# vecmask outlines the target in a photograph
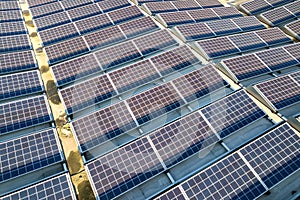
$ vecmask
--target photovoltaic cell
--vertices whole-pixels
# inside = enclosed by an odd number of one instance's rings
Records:
[[[154,118],[158,117],[178,108],[184,103],[180,96],[175,89],[170,83],[166,83],[166,84],[159,86],[136,95],[127,100],[129,106],[140,125],[149,121]]]
[[[291,105],[295,103],[300,102],[300,86],[295,80],[288,76],[284,76],[276,78],[275,78],[255,85],[255,89],[256,87],[270,103],[271,102],[273,106],[277,109],[281,109]]]
[[[33,17],[33,18],[37,18],[40,17],[45,16],[56,13],[64,11],[63,10],[63,9],[60,3],[58,2],[52,2],[54,3],[47,4],[37,7],[31,8],[30,10]]]
[[[288,3],[293,1],[295,0],[265,0],[272,5],[274,7],[280,6]]]
[[[51,64],[64,60],[69,59],[75,56],[88,52],[89,50],[87,46],[82,37],[78,37],[73,39],[62,42],[49,46],[45,47],[45,50],[49,60],[50,65]]]
[[[11,51],[15,51],[30,50],[31,48],[31,46],[28,35],[24,35],[6,36],[0,37],[0,53],[6,53]]]
[[[18,10],[20,9],[18,3],[18,1],[3,1],[1,2],[0,3],[0,10],[4,11],[13,10]]]
[[[167,30],[161,30],[156,32],[155,32],[133,40],[133,41],[141,53],[145,56],[152,53],[165,49],[168,47],[178,44],[176,41],[170,34]]]
[[[74,24],[71,23],[60,26],[57,26],[57,27],[42,31],[38,33],[43,43],[43,45],[50,45],[58,42],[63,41],[76,36],[79,36],[79,33],[78,33]]]
[[[290,54],[295,58],[296,58],[299,63],[300,63],[300,43],[295,43],[295,44],[284,46],[283,48]]]
[[[75,22],[75,24],[81,34],[87,33],[93,31],[105,28],[113,25],[113,24],[109,18],[108,15],[104,14],[100,15],[99,15],[92,17],[88,18]]]
[[[255,171],[256,171],[268,188],[272,188],[280,182],[292,174],[300,169],[300,159],[299,157],[300,153],[299,149],[300,149],[299,137],[295,131],[286,123],[282,125],[267,133],[267,134],[252,142],[240,150],[240,151]]]
[[[100,199],[111,199],[140,184],[151,178],[161,172],[163,168],[150,144],[146,138],[142,138],[134,142],[112,152],[92,162],[87,164],[86,168],[91,178],[91,181],[95,188],[96,196]]]
[[[212,10],[214,9],[203,9],[201,10],[197,10],[187,11],[192,18],[197,22],[201,22],[213,20],[217,20],[221,18]]]
[[[121,44],[106,48],[95,53],[95,54],[101,65],[103,69],[111,68],[121,64],[135,60],[141,57],[141,55],[139,51],[138,51],[133,43],[134,42],[128,41],[130,42],[121,43]]]
[[[164,23],[164,25],[169,27],[170,26],[178,25],[182,24],[191,23],[195,22],[193,18],[186,12],[173,12],[169,13],[162,13],[157,15],[157,18]]]
[[[299,17],[300,15],[300,10],[299,12],[300,8],[300,1],[296,0],[298,1],[295,1],[291,3],[284,6],[285,8],[291,12],[294,16]]]
[[[74,113],[78,111],[96,104],[109,98],[115,95],[116,93],[111,83],[105,74],[101,76],[97,77],[78,84],[73,85],[67,88],[60,90],[61,95],[67,110],[67,113],[70,114]]]
[[[100,110],[84,117],[77,119],[71,123],[79,142],[82,151],[86,151],[91,149],[122,134],[129,130],[130,130],[136,127],[136,125],[127,108],[123,101],[115,104],[111,106]]]
[[[239,82],[240,81],[249,78],[271,72],[271,70],[254,54],[247,54],[249,55],[238,56],[240,57],[231,58],[226,60],[222,60],[221,64],[231,71]]]
[[[204,0],[194,0],[204,8],[208,8],[219,7],[223,7],[223,5],[217,0],[208,0],[210,1]]]
[[[251,199],[255,199],[264,193],[266,190],[239,155],[236,153],[231,154],[233,155],[228,156],[215,164],[209,167],[195,176],[189,179],[182,184],[182,188],[183,188],[186,194],[189,199]]]
[[[32,51],[24,51],[20,52],[16,52],[12,53],[0,54],[0,74],[3,74],[15,72],[27,70],[37,68],[37,66],[34,59]]]
[[[258,36],[253,32],[248,32],[250,33],[244,33],[242,34],[229,36],[229,39],[242,51],[248,51],[261,48],[267,47],[267,44]]]
[[[179,35],[182,35],[186,41],[195,40],[201,39],[204,38],[214,37],[215,35],[213,31],[208,27],[206,23],[197,23],[193,24],[189,24],[175,27],[175,30],[181,34]]]
[[[224,19],[226,20],[219,20],[208,22],[206,23],[209,28],[217,35],[231,34],[235,33],[242,32],[242,31],[234,22],[229,19]]]
[[[177,48],[161,54],[152,58],[151,59],[151,60],[155,66],[163,76],[177,71],[188,67],[200,63],[199,59],[195,56],[187,46],[183,46]]]
[[[0,11],[0,23],[7,22],[19,21],[23,21],[23,19],[21,11],[17,10],[11,10],[9,11]]]
[[[297,37],[300,38],[300,20],[295,20],[297,21],[294,21],[290,23],[285,26],[292,35]]]
[[[38,71],[28,71],[30,72],[17,73],[11,74],[13,75],[0,76],[0,89],[1,87],[0,94],[0,100],[12,98],[25,95],[41,92],[43,91],[42,83],[40,78],[39,75]]]
[[[56,80],[57,86],[62,86],[66,84],[70,83],[82,78],[93,74],[94,73],[101,71],[102,69],[97,61],[97,60],[93,54],[89,54],[87,55],[81,56],[71,60],[60,63],[51,67],[53,73]]]
[[[145,3],[143,6],[147,8],[148,12],[149,10],[152,15],[154,15],[159,13],[168,12],[173,12],[178,11],[176,7],[169,1],[165,1],[167,2],[153,2]]]
[[[50,3],[58,1],[56,0],[38,0],[40,1],[32,0],[27,0],[27,2],[29,6],[30,7],[34,7],[39,6]]]
[[[82,0],[78,1],[70,0],[61,0],[61,2],[64,8],[67,10],[74,8],[75,8],[89,4],[93,3],[92,0]]]
[[[288,20],[295,18],[295,16],[288,10],[284,7],[280,7],[263,13],[261,15],[269,25],[274,26],[278,25]]]
[[[73,187],[69,177],[66,173],[57,177],[52,178],[48,180],[37,184],[18,191],[14,193],[7,195],[3,197],[3,200],[27,199],[40,199],[44,198],[46,199],[50,198],[57,199],[76,199],[73,191],[72,188]]]
[[[179,188],[180,187],[175,187],[173,188],[167,192],[163,194],[156,198],[154,199],[157,200],[171,200],[169,199],[176,200],[184,200],[185,198],[184,194],[182,192]]]
[[[132,6],[124,8],[108,13],[109,16],[115,24],[118,24],[127,21],[131,20],[144,16],[142,12],[139,10],[137,6]]]
[[[239,17],[243,17],[243,15],[234,7],[221,7],[219,8],[213,8],[213,10],[221,19],[230,18]]]
[[[16,177],[22,175],[26,174],[31,172],[54,164],[63,161],[61,150],[58,145],[54,130],[53,129],[49,129],[40,132],[31,134],[27,136],[20,137],[0,143],[1,160],[0,171],[0,183]]]
[[[27,30],[26,30],[24,22],[3,22],[5,23],[1,23],[0,30],[0,36],[18,35],[22,34],[26,34],[27,32]]]
[[[50,112],[49,114],[48,106],[46,102],[47,101],[45,96],[36,96],[38,97],[24,99],[22,100],[6,103],[0,105],[0,116],[2,120],[0,122],[0,135],[2,135],[12,131],[14,131],[44,123],[51,121]]]
[[[201,6],[197,3],[194,1],[173,1],[172,3],[177,9],[181,11],[186,10],[191,10],[200,9],[203,7]]]
[[[244,90],[242,90],[213,103],[206,107],[200,110],[207,119],[212,126],[219,134],[221,138],[227,137],[229,135],[240,129],[257,120],[265,116],[265,114],[254,102],[247,94]]]
[[[34,19],[34,22],[37,27],[38,30],[41,31],[49,28],[54,27],[65,24],[71,22],[66,12],[59,12],[61,13],[57,13],[45,16],[40,18]]]
[[[199,113],[193,113],[154,132],[149,135],[149,136],[160,156],[168,168],[200,151],[215,143],[219,140],[212,130]]]
[[[265,0],[251,0],[253,1],[248,1],[244,3],[241,4],[240,7],[249,14],[256,14],[272,9],[272,5],[271,5]]]
[[[244,31],[248,31],[262,29],[267,28],[254,16],[243,16],[245,17],[232,18],[231,20],[236,24]]]
[[[214,92],[217,90],[224,88],[227,84],[218,73],[214,68],[214,66],[210,65],[206,65],[200,69],[192,72],[186,75],[180,77],[174,80],[173,81],[174,84],[183,97],[189,102],[197,99]]]
[[[113,72],[109,73],[109,75],[112,81],[120,93],[128,91],[134,88],[136,88],[142,85],[150,82],[154,80],[159,78],[160,76],[152,65],[149,61],[150,60],[145,60],[134,64],[120,69]]]
[[[289,75],[300,84],[300,72],[299,71],[291,74]]]
[[[67,11],[69,15],[73,22],[74,21],[75,21],[89,17],[97,15],[102,13],[98,6],[95,4],[92,4],[88,5],[72,9],[72,10]]]
[[[132,5],[126,0],[111,0],[109,1],[102,1],[98,3],[98,5],[101,9],[103,12],[107,12],[119,9],[125,7]]]

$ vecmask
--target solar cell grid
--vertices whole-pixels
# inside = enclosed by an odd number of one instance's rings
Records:
[[[126,39],[125,35],[123,33],[118,26],[115,26],[111,27],[91,33],[87,35],[83,36],[89,47],[92,50],[98,49],[103,47],[109,45],[119,42],[120,42]]]
[[[162,30],[155,32],[139,38],[133,40],[133,41],[141,53],[145,56],[152,53],[165,49],[168,47],[178,44],[177,42],[171,35],[167,30]]]
[[[240,5],[243,10],[244,10],[249,14],[256,14],[266,11],[270,9],[272,9],[272,5],[271,5],[265,0],[251,0],[253,1],[248,1],[244,3],[243,3]]]
[[[274,26],[276,26],[288,20],[295,18],[295,16],[289,11],[284,7],[280,7],[278,8],[274,8],[276,9],[265,12],[262,14],[261,15],[266,21],[269,25]]]
[[[79,36],[79,34],[76,29],[75,25],[71,23],[60,26],[57,26],[57,27],[42,31],[38,33],[42,41],[45,46],[53,44],[76,36]]]
[[[109,73],[109,77],[110,76],[112,81],[116,87],[119,92],[125,92],[136,87],[138,87],[142,85],[150,82],[154,80],[159,78],[160,76],[157,72],[153,66],[149,61],[150,60],[145,60],[143,61],[142,61],[124,68],[122,68],[113,72]]]
[[[17,96],[21,96],[39,92],[42,92],[43,90],[41,79],[40,79],[38,71],[28,71],[30,72],[25,72],[21,73],[3,76],[0,76],[0,89],[1,87],[0,94],[0,100],[17,97]]]
[[[262,179],[262,181],[266,184],[268,188],[272,188],[280,182],[298,170],[298,172],[300,167],[299,148],[300,144],[299,141],[299,137],[295,131],[286,123],[282,125],[267,133],[267,134],[252,142],[240,150],[240,151],[253,168],[258,174]]]
[[[195,22],[191,16],[186,12],[172,12],[170,13],[165,13],[159,14],[158,13],[157,18],[163,22],[165,26],[171,26]]]
[[[164,194],[159,196],[160,197],[155,198],[155,200],[167,200],[171,199],[176,200],[184,200],[185,198],[185,197],[179,188],[180,187],[175,187],[173,188]]]
[[[45,50],[49,60],[50,65],[51,64],[64,60],[69,59],[75,56],[88,52],[89,50],[85,42],[82,37],[79,37],[72,39],[62,42],[49,46],[45,47]]]
[[[299,63],[300,61],[300,43],[295,43],[297,44],[288,45],[283,47],[285,50],[295,58],[296,58]]]
[[[0,183],[21,175],[37,170],[44,167],[49,166],[62,161],[63,160],[60,147],[58,145],[56,137],[53,129],[49,129],[40,132],[31,134],[27,136],[19,137],[19,138],[0,143],[1,158],[0,171]]]
[[[208,8],[219,7],[223,7],[223,5],[217,0],[208,0],[210,1],[204,0],[195,0],[196,2],[204,8]]]
[[[145,123],[150,120],[180,107],[184,103],[180,96],[173,87],[170,83],[166,83],[166,84],[158,86],[152,89],[146,91],[140,94],[134,96],[127,100],[129,106],[140,125],[141,124]]]
[[[181,34],[179,35],[182,35],[186,41],[202,39],[202,38],[206,38],[215,36],[215,33],[208,27],[206,23],[196,23],[194,24],[189,24],[175,27],[175,30]]]
[[[152,58],[151,59],[154,65],[163,76],[177,71],[184,68],[194,65],[200,62],[199,60],[191,51],[187,46],[182,46],[167,52],[161,54]]]
[[[126,23],[124,23],[120,25],[119,26],[123,33],[129,38],[144,34],[151,31],[158,30],[159,28],[155,23],[150,17],[145,17],[143,18],[142,18],[130,21]]]
[[[214,9],[203,9],[201,10],[195,10],[187,11],[192,18],[197,22],[201,22],[213,20],[217,20],[221,18],[212,10]]]
[[[267,47],[267,44],[258,36],[253,32],[248,32],[250,33],[245,33],[237,35],[229,36],[229,38],[242,52],[261,48]]]
[[[74,21],[75,21],[89,17],[100,14],[102,13],[98,6],[95,4],[92,4],[88,5],[72,9],[68,11],[67,11],[69,15],[73,22]]]
[[[256,31],[255,33],[269,45],[269,46],[277,44],[291,42],[291,39],[282,31],[279,28],[275,27],[277,28],[272,28]]]
[[[291,3],[284,6],[284,7],[292,13],[293,13],[294,16],[299,17],[300,15],[300,1],[298,0],[296,1]]]
[[[1,37],[0,42],[0,53],[6,53],[12,51],[18,51],[27,50],[31,49],[31,46],[28,35],[24,35],[26,34],[22,35],[8,36],[5,36]]]
[[[3,22],[5,23],[1,23],[0,30],[0,36],[6,36],[13,35],[26,34],[27,32],[26,28],[25,27],[24,22]]]
[[[196,44],[197,46],[207,59],[211,59],[237,53],[241,52],[240,51],[231,41],[228,37],[223,37],[219,38],[216,38],[207,40],[203,40],[196,42]]]
[[[7,22],[19,21],[23,21],[23,19],[21,11],[17,10],[11,10],[9,11],[0,11],[0,23]]]
[[[243,31],[233,22],[229,19],[224,19],[226,20],[219,20],[208,22],[205,24],[217,35],[231,34],[241,32]]]
[[[20,9],[18,3],[18,1],[3,1],[1,2],[0,3],[0,10],[6,11],[9,10],[18,10]]]
[[[208,66],[201,67],[201,69],[194,71],[188,74],[173,80],[173,82],[175,86],[181,94],[188,102],[200,98],[213,92],[220,89],[224,88],[227,84],[218,73],[214,68],[214,66],[210,65],[206,65]]]
[[[295,0],[265,0],[274,7],[275,7],[286,4]]]
[[[103,69],[111,68],[121,64],[135,60],[141,57],[140,53],[136,48],[132,41],[127,41],[129,42],[121,43],[121,44],[106,48],[102,50],[96,52],[95,54]]]
[[[221,138],[227,137],[229,135],[240,129],[257,120],[265,116],[265,114],[253,101],[247,94],[244,90],[242,90],[213,103],[206,107],[200,110],[207,119],[212,126],[219,134]]]
[[[38,0],[40,1],[32,0],[27,0],[27,2],[29,6],[29,7],[33,7],[42,5],[54,2],[58,1],[56,0]]]
[[[0,105],[0,116],[2,120],[0,122],[0,135],[5,134],[9,132],[22,129],[28,127],[44,123],[49,122],[51,119],[48,108],[48,104],[46,102],[46,96],[35,96],[37,97],[24,99],[19,101],[15,101]]]
[[[178,11],[176,7],[170,2],[166,1],[167,2],[153,2],[145,3],[143,6],[147,8],[147,10],[149,10],[151,14],[155,15],[156,14],[166,12],[173,12]]]
[[[272,49],[256,53],[257,56],[272,70],[278,70],[296,65],[298,62],[282,48],[275,48],[277,49]]]
[[[285,107],[289,106],[295,103],[300,102],[300,85],[294,80],[291,77],[287,76],[284,76],[266,81],[255,85],[255,89],[256,87],[270,103],[271,102],[273,106],[277,109],[281,109]]]
[[[120,102],[112,105],[112,106],[102,109],[93,113],[82,118],[77,119],[71,123],[72,127],[73,127],[79,142],[82,151],[86,151],[93,148],[126,132],[127,131],[132,129],[136,127],[136,125],[127,108],[124,102]]]
[[[209,167],[195,176],[189,179],[182,184],[184,190],[189,199],[251,199],[255,199],[267,191],[260,182],[251,171],[242,159],[236,152],[215,164]]]
[[[54,2],[52,3],[47,4],[37,7],[31,8],[30,11],[34,19],[40,17],[45,16],[56,13],[61,12],[64,10],[59,2]]]
[[[172,3],[178,10],[182,11],[183,10],[187,10],[200,9],[203,7],[201,6],[197,3],[194,1],[173,1]]]
[[[101,71],[102,69],[99,64],[97,60],[93,54],[89,54],[87,55],[81,56],[71,60],[55,65],[51,67],[53,73],[56,80],[56,85],[60,86],[73,82],[86,76],[88,76],[94,73]]]
[[[271,70],[254,54],[250,54],[242,56],[241,56],[221,61],[223,65],[232,72],[238,81],[244,80],[249,78],[267,73],[271,72]]]
[[[287,30],[295,36],[299,38],[300,38],[300,20],[298,20],[293,22],[292,22],[286,25],[285,27],[289,29]]]
[[[33,52],[31,51],[23,51],[21,52],[16,52],[12,53],[0,54],[0,74],[5,74],[7,73],[20,71],[32,69],[37,68],[33,55]]]
[[[118,24],[127,21],[142,17],[143,16],[144,16],[142,12],[139,10],[137,6],[132,6],[124,8],[108,13],[109,16],[115,24]]]
[[[82,0],[78,1],[70,0],[61,0],[61,2],[64,8],[67,10],[81,6],[82,6],[93,3],[92,0]]]
[[[64,174],[59,176],[48,180],[34,185],[24,189],[11,194],[7,195],[3,197],[3,200],[27,199],[39,199],[43,198],[48,199],[46,198],[52,199],[50,198],[57,199],[75,199],[72,188],[72,184],[71,184],[67,174]]]
[[[213,10],[219,17],[223,19],[227,18],[242,17],[244,16],[234,7],[221,7],[219,8],[213,8]]]
[[[34,22],[37,27],[38,30],[41,31],[49,28],[54,27],[65,24],[71,22],[66,12],[59,12],[61,13],[57,13],[45,16],[40,18],[34,19]]]
[[[96,191],[96,195],[100,199],[111,199],[140,184],[151,178],[161,172],[163,168],[150,144],[146,138],[143,138],[136,141],[110,153],[86,165],[89,172],[92,182]]]
[[[67,110],[67,114],[71,114],[88,107],[94,105],[111,97],[115,95],[116,93],[112,85],[106,75],[103,75],[86,81],[78,84],[73,85],[67,88],[60,90],[61,95]]]
[[[149,136],[160,156],[164,162],[167,167],[170,167],[200,151],[215,143],[219,140],[212,130],[199,113],[193,113],[156,131],[150,134]]]
[[[108,15],[104,14],[100,15],[99,15],[85,19],[75,22],[75,24],[81,34],[87,33],[92,31],[102,29],[113,25],[113,24],[109,18]]]
[[[109,1],[103,1],[98,3],[98,5],[101,9],[104,12],[108,12],[114,10],[116,10],[120,8],[126,7],[132,5],[126,0],[111,0]]]
[[[300,84],[300,72],[299,71],[291,74],[290,75],[291,77]]]
[[[245,17],[240,17],[231,19],[234,23],[238,25],[243,31],[248,31],[262,29],[267,28],[254,16],[243,16]]]

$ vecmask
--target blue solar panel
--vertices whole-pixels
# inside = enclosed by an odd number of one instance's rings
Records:
[[[248,51],[257,49],[267,47],[268,45],[258,36],[253,32],[248,32],[250,33],[246,33],[237,35],[229,36],[229,39],[242,51]]]
[[[31,43],[30,43],[28,35],[27,35],[23,34],[25,35],[20,35],[8,36],[0,37],[0,53],[5,53],[13,51],[19,51],[30,50],[31,48]]]

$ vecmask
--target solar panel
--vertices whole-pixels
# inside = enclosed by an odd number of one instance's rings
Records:
[[[213,8],[213,11],[222,19],[230,18],[239,17],[243,17],[243,15],[234,7],[221,7],[219,8]]]
[[[274,7],[280,6],[288,3],[293,1],[295,0],[265,0],[272,5]]]
[[[12,131],[14,131],[44,123],[51,121],[50,112],[48,107],[47,100],[45,96],[37,96],[33,98],[22,99],[24,100],[15,101],[3,104],[0,104],[0,116],[2,120],[0,122],[0,135],[2,135]]]
[[[28,71],[30,72],[17,73],[11,74],[13,75],[0,76],[0,100],[26,95],[36,93],[44,91],[43,90],[42,84],[38,71]]]
[[[75,8],[89,4],[93,3],[92,0],[82,0],[78,1],[70,0],[61,0],[61,2],[64,8],[67,10],[74,8]]]
[[[214,9],[203,9],[201,10],[195,10],[187,11],[190,16],[197,22],[201,22],[213,20],[217,20],[221,18],[216,14],[217,13],[212,10]]]
[[[122,64],[135,60],[141,57],[140,53],[133,43],[134,42],[129,41],[128,42],[122,43],[121,44],[106,48],[102,50],[96,52],[95,54],[101,65],[103,69],[111,68],[116,66]]]
[[[99,64],[97,60],[93,54],[89,54],[87,55],[81,56],[71,60],[60,63],[51,67],[53,73],[56,81],[57,86],[62,86],[66,84],[70,83],[87,76],[92,75],[92,74],[97,72],[102,71],[102,69]]]
[[[103,12],[107,12],[119,9],[125,7],[132,5],[126,0],[111,0],[109,1],[103,1],[98,3],[98,5],[101,9]]]
[[[0,74],[4,74],[9,73],[33,69],[37,68],[33,54],[33,52],[31,51],[24,51],[20,52],[16,52],[12,53],[0,54]]]
[[[9,11],[0,11],[0,23],[7,22],[19,21],[23,21],[23,19],[22,14],[20,10],[11,10]]]
[[[177,42],[170,34],[167,30],[159,30],[161,31],[154,32],[133,40],[133,41],[141,53],[145,56],[152,53],[165,49],[168,47],[178,44]]]
[[[242,34],[229,36],[229,39],[242,51],[248,51],[261,48],[267,47],[267,45],[260,37],[255,34],[255,32],[250,32],[248,33],[244,33]]]
[[[181,11],[186,10],[191,10],[200,9],[202,8],[199,4],[194,1],[173,1],[172,3],[177,9]]]
[[[298,43],[290,45],[288,45],[283,47],[284,49],[296,59],[297,59],[298,62],[300,62],[300,44]]]
[[[182,192],[179,188],[178,186],[173,188],[172,189],[156,198],[154,199],[157,200],[171,200],[169,199],[176,200],[184,200],[185,198],[184,194]]]
[[[174,29],[187,41],[202,39],[206,38],[213,37],[215,36],[214,32],[208,27],[206,23],[197,23],[193,24],[189,24],[175,27]]]
[[[260,91],[263,96],[277,109],[281,109],[291,105],[295,103],[300,102],[300,87],[298,83],[295,80],[288,76],[283,76],[281,77],[275,78],[255,85],[255,88]]]
[[[27,2],[29,6],[30,7],[34,7],[39,6],[50,3],[58,1],[56,0],[38,0],[40,1],[32,0],[27,0]]]
[[[280,7],[263,13],[262,12],[261,17],[271,26],[275,26],[280,24],[288,20],[295,18],[295,16],[288,10],[284,7]]]
[[[106,75],[102,75],[102,76],[97,77],[78,84],[73,85],[64,89],[60,90],[61,95],[67,110],[67,113],[70,114],[74,113],[103,101],[115,95],[116,95],[116,93],[110,81]]]
[[[68,24],[67,24],[53,28],[47,30],[41,31],[38,33],[42,41],[44,46],[50,45],[58,42],[63,41],[76,36],[79,36],[79,33],[78,33],[74,24],[70,23]]]
[[[300,72],[299,71],[291,74],[289,75],[300,84]]]
[[[265,135],[252,142],[240,150],[240,151],[256,172],[261,178],[268,188],[272,188],[279,183],[295,172],[299,170],[300,166],[299,149],[299,137],[295,131],[286,123],[282,125],[269,132]]]
[[[143,4],[143,5],[147,10],[147,11],[153,15],[160,13],[167,12],[173,12],[178,11],[177,9],[171,2],[167,1],[165,2],[151,2]]]
[[[265,0],[251,0],[253,1],[248,1],[244,3],[241,4],[240,7],[249,14],[256,14],[272,9],[272,5],[271,5]]]
[[[7,195],[3,197],[3,200],[28,199],[40,199],[44,198],[46,199],[50,198],[57,199],[76,199],[75,195],[72,189],[72,184],[68,175],[64,174],[57,177],[55,177],[45,181],[26,188],[22,190],[20,190],[14,193]]]
[[[300,16],[300,10],[299,12],[300,8],[300,1],[295,1],[295,2],[285,5],[284,7],[295,16],[298,17]]]
[[[279,70],[288,67],[293,66],[298,64],[298,62],[282,48],[278,48],[274,49],[271,49],[269,50],[256,53],[257,56],[272,70]]]
[[[140,125],[147,122],[154,118],[158,117],[178,108],[184,104],[184,103],[180,96],[175,89],[170,83],[166,83],[144,92],[136,95],[127,100],[129,106],[137,120]]]
[[[112,81],[120,93],[125,92],[142,85],[150,82],[156,79],[160,78],[160,76],[155,69],[149,60],[145,60],[134,64],[120,69],[113,72],[109,73],[109,75]]]
[[[51,64],[64,60],[69,59],[75,56],[88,52],[89,50],[85,42],[82,37],[79,37],[65,41],[49,46],[45,47],[45,50],[49,60],[50,65]]]
[[[192,72],[186,75],[180,77],[174,80],[173,81],[173,82],[177,89],[185,99],[189,102],[197,99],[214,92],[225,87],[227,84],[218,73],[214,68],[214,66],[210,65],[205,65],[207,66],[202,67],[198,70]]]
[[[41,31],[49,28],[58,26],[71,22],[66,12],[59,12],[61,13],[57,13],[45,16],[40,18],[34,19],[34,22],[39,32],[40,31]]]
[[[127,21],[142,17],[143,16],[144,16],[142,12],[138,9],[139,8],[135,6],[132,6],[124,8],[108,13],[109,17],[111,18],[115,25],[116,24],[117,24]]]
[[[239,53],[240,51],[231,41],[228,37],[222,37],[220,38],[216,38],[207,40],[203,40],[196,42],[197,47],[205,57],[207,59],[211,59],[228,55],[233,54]]]
[[[200,63],[199,59],[195,56],[187,46],[182,46],[177,48],[163,53],[159,55],[152,58],[151,59],[151,60],[154,65],[163,76],[167,75],[180,70],[196,64]]]
[[[168,168],[172,166],[194,154],[216,143],[219,139],[214,133],[209,126],[201,116],[200,114],[196,112],[187,116],[168,125],[150,134],[149,136],[162,160]]]
[[[119,26],[122,31],[127,37],[128,38],[130,38],[147,33],[151,31],[158,30],[159,28],[155,23],[150,17],[145,17],[143,18],[142,18],[127,22],[120,25]]]
[[[93,32],[89,34],[84,36],[84,38],[88,45],[91,50],[99,49],[108,45],[112,45],[112,44],[120,42],[126,39],[125,35],[123,33],[118,26],[114,26],[112,27],[106,28],[106,29],[95,32]]]
[[[208,0],[210,1],[204,0],[194,0],[204,8],[208,8],[219,7],[223,7],[223,5],[217,0]]]
[[[236,78],[236,80],[240,81],[267,73],[271,72],[271,70],[254,54],[247,54],[249,55],[238,56],[240,57],[231,58],[226,60],[222,60],[222,65],[226,67]]]
[[[20,137],[0,143],[1,158],[2,164],[0,167],[0,183],[16,177],[54,164],[63,161],[62,152],[61,148],[58,145],[58,141],[55,134],[56,134],[53,129],[49,129],[40,132]]]
[[[296,21],[290,23],[285,26],[285,27],[290,33],[291,34],[295,37],[300,38],[300,20],[296,20]]]
[[[204,108],[200,110],[207,119],[212,126],[219,134],[221,138],[227,137],[228,136],[236,131],[265,116],[265,114],[254,102],[243,89],[239,91],[234,93],[220,100],[215,102]]]
[[[60,3],[61,2],[52,2],[54,3],[47,4],[37,7],[31,8],[30,11],[34,19],[40,17],[45,16],[56,13],[64,11],[63,10],[63,9]]]
[[[231,34],[241,32],[243,31],[233,22],[229,19],[224,19],[226,20],[219,20],[208,22],[206,23],[209,28],[217,35]]]
[[[248,31],[262,29],[267,28],[254,16],[243,16],[245,17],[240,17],[231,19],[235,24],[239,26],[243,31]]]
[[[100,15],[99,15],[85,19],[75,22],[75,24],[81,34],[87,33],[93,31],[105,28],[113,25],[113,24],[109,18],[108,15],[104,14]]]
[[[4,11],[13,10],[18,10],[20,9],[17,1],[3,1],[5,2],[0,2],[0,10]]]
[[[256,31],[255,33],[262,39],[270,46],[272,45],[284,43],[291,42],[291,39],[282,31],[279,28],[275,27],[277,28],[273,28]]]
[[[148,138],[143,138],[134,142],[112,152],[87,164],[86,167],[90,177],[92,184],[94,188],[95,194],[99,199],[111,199],[127,191],[151,178],[164,170],[159,160],[147,139]]]
[[[6,53],[11,51],[15,51],[30,50],[31,48],[31,43],[30,43],[28,35],[24,35],[26,34],[22,35],[8,36],[5,36],[1,37],[0,42],[0,53]]]
[[[166,26],[168,27],[171,26],[195,22],[191,16],[186,12],[173,12],[171,13],[167,13],[157,14],[157,16],[156,16],[158,19],[160,21]]]
[[[98,6],[95,4],[92,4],[88,5],[72,9],[72,10],[67,11],[69,15],[73,22],[74,21],[75,21],[89,17],[97,15],[102,13]]]
[[[3,22],[5,23],[1,23],[0,30],[0,36],[6,36],[13,35],[26,34],[27,32],[27,30],[26,30],[24,22]]]
[[[247,165],[237,153],[233,153],[215,164],[209,167],[195,176],[189,179],[182,184],[181,184],[189,200],[190,199],[255,199],[264,193],[266,190],[259,180],[255,176],[252,172]]]

